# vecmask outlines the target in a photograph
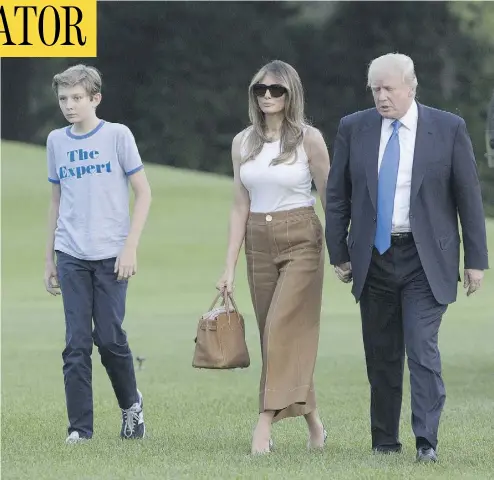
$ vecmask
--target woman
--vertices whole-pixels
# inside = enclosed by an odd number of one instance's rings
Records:
[[[217,284],[219,291],[232,291],[236,265],[240,249],[245,239],[249,287],[259,328],[262,354],[262,372],[260,384],[260,415],[252,438],[252,454],[266,453],[271,450],[271,424],[286,417],[305,416],[309,429],[309,447],[322,448],[327,436],[317,410],[313,382],[313,376],[318,345],[324,262],[322,226],[314,210],[315,199],[311,194],[311,182],[314,181],[324,208],[326,184],[329,171],[329,155],[323,138],[318,130],[307,125],[304,118],[304,98],[302,84],[295,69],[282,61],[273,61],[264,66],[254,77],[249,88],[249,114],[251,126],[236,135],[232,143],[232,157],[234,173],[234,198],[230,218],[229,238],[225,270]]]

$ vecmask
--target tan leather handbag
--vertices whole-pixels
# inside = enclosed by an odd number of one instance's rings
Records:
[[[222,306],[215,308],[218,299],[222,296],[221,291],[215,298],[208,312],[201,316],[197,329],[197,335],[195,339],[195,349],[192,364],[193,368],[214,369],[226,369],[245,368],[250,365],[250,358],[245,339],[245,325],[244,320],[237,307],[232,295],[224,292]]]

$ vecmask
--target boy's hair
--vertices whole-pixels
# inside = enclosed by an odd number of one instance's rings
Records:
[[[93,97],[96,93],[101,93],[102,83],[101,73],[94,67],[81,64],[78,64],[67,69],[55,75],[52,81],[52,87],[55,93],[58,94],[58,87],[72,87],[78,85],[82,86],[90,97]]]

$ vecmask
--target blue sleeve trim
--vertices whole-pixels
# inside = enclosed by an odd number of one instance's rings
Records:
[[[127,176],[131,176],[132,174],[136,173],[145,167],[142,165],[141,165],[136,168],[127,172],[126,173]]]
[[[49,177],[48,176],[48,181],[54,184],[60,184],[60,180],[53,179]]]

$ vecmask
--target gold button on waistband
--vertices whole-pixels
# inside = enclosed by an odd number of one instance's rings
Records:
[[[270,222],[271,220],[272,222],[272,216],[268,214],[267,216],[266,214],[266,221]]]

